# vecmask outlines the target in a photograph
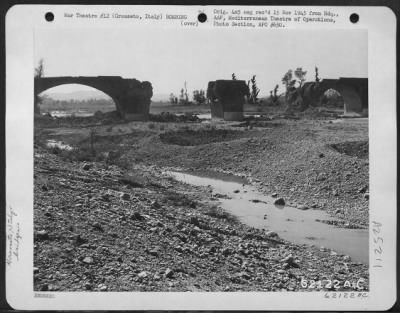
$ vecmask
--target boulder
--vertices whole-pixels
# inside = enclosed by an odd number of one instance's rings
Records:
[[[318,181],[323,181],[327,179],[326,173],[320,172],[322,173],[319,173],[316,179]]]
[[[283,198],[279,198],[275,200],[274,203],[276,205],[285,205],[285,200]]]
[[[343,214],[344,212],[344,210],[340,208],[338,209],[336,209],[334,213],[336,214],[334,215]]]
[[[299,205],[297,208],[297,209],[302,210],[309,210],[310,208],[308,206],[304,205]]]
[[[140,272],[137,276],[142,279],[147,277],[148,275],[146,271],[141,271],[143,272]]]
[[[88,264],[92,264],[94,261],[92,257],[85,257],[82,262]]]
[[[281,263],[288,264],[285,266],[289,267],[293,267],[298,268],[299,266],[295,260],[295,259],[292,255],[288,255],[288,256],[281,260]]]
[[[41,241],[43,240],[47,240],[49,239],[49,235],[47,231],[43,230],[42,230],[35,232],[35,236],[34,236],[37,240]]]
[[[174,273],[174,271],[172,269],[168,268],[167,268],[164,274],[166,278],[172,278],[172,277]]]
[[[265,234],[269,237],[278,237],[278,234],[277,233],[273,231],[270,231]]]
[[[129,200],[130,200],[130,195],[127,193],[121,193],[120,197],[121,199],[126,201]]]
[[[90,170],[93,166],[93,164],[85,163],[84,164],[82,167],[83,170]]]

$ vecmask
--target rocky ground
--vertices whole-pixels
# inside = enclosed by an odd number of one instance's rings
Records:
[[[35,290],[112,291],[300,291],[322,290],[310,284],[311,280],[323,282],[321,288],[329,287],[327,280],[338,280],[336,286],[350,290],[358,290],[355,286],[344,286],[344,282],[355,283],[362,279],[364,288],[368,288],[368,266],[352,261],[347,257],[318,247],[292,244],[281,239],[274,234],[246,226],[219,208],[214,201],[210,201],[210,190],[178,183],[164,174],[165,167],[177,167],[187,170],[209,170],[232,173],[243,177],[269,194],[276,193],[290,203],[323,209],[337,216],[339,225],[367,227],[368,223],[368,121],[361,119],[355,120],[258,118],[239,123],[226,123],[206,124],[190,117],[177,120],[166,115],[166,121],[158,116],[150,122],[112,123],[97,119],[63,119],[56,121],[46,118],[35,121],[35,237],[34,278]],[[76,148],[70,151],[45,147],[46,139],[60,140]]]

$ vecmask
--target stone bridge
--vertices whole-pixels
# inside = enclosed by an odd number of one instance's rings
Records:
[[[319,105],[323,94],[329,89],[333,89],[339,92],[343,98],[344,102],[344,114],[354,112],[368,114],[368,78],[341,78],[337,79],[324,79],[319,82],[307,82],[302,86],[303,101],[313,106]]]
[[[76,77],[66,76],[64,77],[47,77],[35,78],[34,82],[35,104],[35,113],[40,113],[40,110],[38,102],[38,95],[49,88],[67,84],[79,84],[95,88],[103,92],[112,98],[120,115],[127,120],[145,120],[148,118],[151,100],[153,93],[151,82],[141,82],[135,79],[126,79],[119,76],[102,76],[92,77],[80,76]]]

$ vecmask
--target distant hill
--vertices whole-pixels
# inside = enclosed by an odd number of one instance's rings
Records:
[[[83,90],[85,91],[64,92],[44,92],[43,94],[55,100],[73,100],[71,99],[78,100],[99,99],[109,99],[110,97],[103,93],[99,91],[95,90]]]
[[[100,99],[109,99],[109,97],[105,94],[99,91],[93,90],[80,90],[82,91],[66,92],[44,92],[43,94],[55,100],[73,100],[71,99],[77,100]],[[169,94],[163,94],[159,93],[161,94],[154,94],[152,98],[152,101],[169,101]]]

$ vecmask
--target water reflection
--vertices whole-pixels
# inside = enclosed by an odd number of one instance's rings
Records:
[[[316,219],[323,220],[334,220],[326,213],[319,210],[300,210],[290,206],[274,205],[274,198],[264,195],[256,190],[251,186],[221,178],[214,178],[204,177],[178,172],[168,172],[168,174],[180,181],[194,185],[201,186],[212,186],[214,194],[216,193],[229,196],[219,198],[222,208],[238,217],[242,222],[251,226],[276,232],[281,237],[294,243],[315,245],[323,247],[327,247],[337,252],[351,256],[353,260],[367,264],[369,260],[368,249],[368,231],[364,229],[344,229],[316,221]]]

